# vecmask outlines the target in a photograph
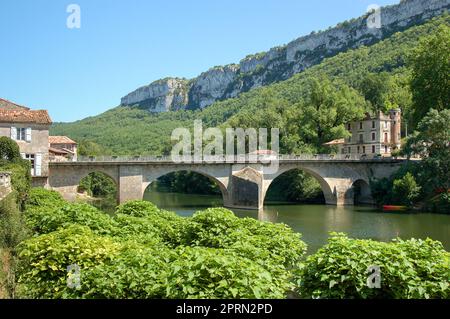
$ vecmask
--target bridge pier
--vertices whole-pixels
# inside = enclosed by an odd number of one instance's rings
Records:
[[[119,204],[132,200],[142,200],[144,191],[143,186],[143,175],[142,168],[138,166],[123,165],[119,167],[118,198]]]

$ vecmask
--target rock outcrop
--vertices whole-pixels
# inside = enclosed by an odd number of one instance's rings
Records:
[[[229,65],[221,67],[215,67],[191,80],[172,78],[156,81],[147,86],[142,87],[122,98],[121,105],[133,105],[138,104],[152,112],[162,112],[183,109],[194,109],[207,107],[217,101],[234,97],[251,89],[287,79],[299,72],[319,63],[324,59],[345,51],[365,45],[371,45],[395,33],[423,23],[432,18],[447,12],[450,7],[450,0],[403,0],[400,4],[384,7],[379,10],[381,27],[367,22],[374,17],[372,13],[363,16],[340,24],[333,28],[296,39],[285,46],[273,48],[270,51],[249,56],[240,61],[240,65]]]

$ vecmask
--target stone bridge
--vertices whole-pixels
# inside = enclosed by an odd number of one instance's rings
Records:
[[[101,172],[107,175],[116,183],[118,190],[118,202],[122,203],[131,200],[142,200],[145,191],[148,186],[159,178],[170,173],[180,171],[189,171],[201,174],[211,179],[220,187],[223,198],[224,206],[232,208],[253,209],[259,209],[263,207],[265,196],[271,184],[276,178],[289,171],[299,169],[315,177],[320,184],[327,204],[332,205],[354,205],[355,189],[358,189],[358,198],[360,203],[373,203],[370,187],[370,179],[388,177],[401,167],[404,161],[390,158],[374,159],[366,159],[346,157],[335,157],[327,155],[318,155],[314,156],[277,156],[278,169],[275,173],[270,169],[270,164],[265,161],[256,160],[252,161],[232,161],[218,160],[213,162],[183,163],[175,163],[168,158],[154,157],[150,158],[140,157],[81,158],[75,162],[50,162],[49,187],[59,192],[68,200],[75,200],[77,193],[77,188],[82,178],[93,172]]]

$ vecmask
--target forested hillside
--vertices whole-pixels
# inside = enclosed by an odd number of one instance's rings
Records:
[[[203,119],[204,126],[263,127],[279,127],[281,131],[281,150],[286,153],[328,151],[320,146],[323,142],[336,138],[341,138],[345,133],[342,124],[351,119],[360,117],[365,110],[401,107],[406,118],[410,118],[411,96],[409,85],[409,70],[406,66],[408,57],[418,45],[420,39],[432,33],[442,25],[450,26],[450,16],[446,14],[423,25],[411,28],[370,47],[364,47],[346,52],[331,58],[287,80],[243,94],[236,98],[216,103],[203,110],[170,112],[159,114],[152,114],[138,107],[117,107],[97,116],[72,123],[55,123],[50,131],[53,135],[66,135],[77,141],[91,141],[100,145],[103,153],[126,154],[169,154],[171,147],[170,137],[173,129],[177,127],[192,127],[194,119]]]

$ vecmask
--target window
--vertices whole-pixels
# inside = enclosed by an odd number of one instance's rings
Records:
[[[25,141],[26,139],[26,129],[24,128],[17,128],[17,131],[16,140],[21,140]]]
[[[348,147],[348,152],[350,155],[351,151],[351,147]]]
[[[349,123],[348,122],[347,127],[348,131],[351,131],[351,124]]]
[[[35,176],[34,175],[35,169],[35,155],[33,154],[24,154],[23,157],[26,161],[27,160],[31,162],[31,175]]]
[[[376,133],[374,132],[372,132],[372,141],[375,141],[376,139]]]
[[[388,146],[385,146],[385,153],[388,153]]]
[[[384,136],[384,142],[387,143],[388,143],[388,133],[385,133]]]
[[[366,152],[366,148],[367,147],[363,146],[363,154],[367,153]]]
[[[362,143],[363,143],[364,140],[363,135],[364,134],[359,134],[359,142]]]
[[[348,142],[351,143],[352,139],[351,135],[348,139]]]
[[[375,129],[376,128],[376,124],[375,121],[372,121],[372,128]]]
[[[363,124],[364,123],[360,122],[360,127],[361,131],[363,128]]]
[[[372,147],[372,154],[375,154],[376,150],[376,148],[374,144]]]
[[[21,154],[23,159],[30,161],[31,165],[31,175],[34,176],[41,176],[41,170],[42,158],[42,154],[27,154],[23,153]]]
[[[359,155],[360,151],[360,146],[357,146],[357,152]]]
[[[385,123],[384,128],[387,129],[388,127],[388,123],[386,120]]]
[[[11,139],[20,141],[24,141],[31,142],[31,128],[23,128],[11,127]]]

